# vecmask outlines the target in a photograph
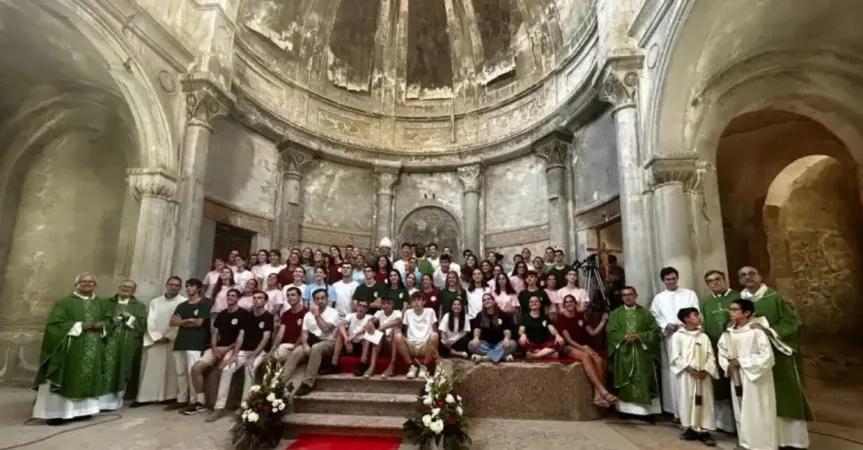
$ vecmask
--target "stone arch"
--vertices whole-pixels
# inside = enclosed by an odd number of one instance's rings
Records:
[[[441,250],[445,246],[451,247],[455,256],[461,249],[463,237],[463,226],[457,215],[442,206],[434,204],[424,204],[416,207],[404,215],[398,222],[398,246],[403,242],[424,243],[436,242]],[[395,254],[399,255],[396,249]]]

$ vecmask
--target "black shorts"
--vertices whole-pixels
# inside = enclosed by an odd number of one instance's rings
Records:
[[[352,342],[352,351],[348,352],[346,347],[343,347],[342,352],[343,356],[353,356],[360,357],[362,354],[362,341],[358,342]]]
[[[440,357],[448,357],[452,356],[452,351],[462,352],[466,353],[468,350],[468,344],[470,340],[469,336],[464,336],[459,340],[454,343],[451,347],[447,347],[443,344],[439,344],[438,347]]]

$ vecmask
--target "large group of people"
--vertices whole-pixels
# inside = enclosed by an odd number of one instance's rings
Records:
[[[649,308],[638,305],[636,288],[625,285],[625,273],[612,254],[603,264],[610,299],[599,298],[579,286],[579,268],[566,264],[563,250],[551,248],[533,259],[527,248],[505,263],[502,255],[491,251],[484,259],[466,249],[457,263],[450,248],[402,243],[398,257],[391,254],[392,243],[385,238],[367,259],[356,247],[292,250],[285,255],[279,250],[261,250],[247,259],[237,251],[213,262],[212,270],[199,279],[168,278],[163,295],[144,303],[135,298],[135,281],[123,281],[113,298],[95,296],[97,279],[89,273],[76,278],[75,291],[55,304],[45,328],[33,416],[57,424],[120,408],[131,385],[137,386],[133,406],[157,403],[188,416],[207,411],[203,376],[212,369],[219,371],[219,384],[207,421],[223,418],[234,373],[244,371],[244,396],[250,390],[260,365],[267,359],[279,361],[287,378],[306,364],[295,396],[305,396],[313,390],[318,376],[338,371],[341,357],[356,357],[355,377],[394,377],[399,359],[407,366],[406,378],[426,377],[442,356],[496,364],[523,358],[527,360],[572,360],[580,362],[593,386],[596,405],[616,408],[620,414],[652,420],[664,412],[683,428],[681,438],[715,445],[710,431],[737,433],[741,449],[808,448],[806,421],[812,418],[803,393],[798,320],[792,307],[774,290],[764,286],[756,269],[744,267],[738,273],[744,291],[729,290],[725,274],[714,270],[704,276],[712,294],[699,299],[693,291],[677,286],[677,270],[667,267],[659,273],[666,288],[655,296]]]

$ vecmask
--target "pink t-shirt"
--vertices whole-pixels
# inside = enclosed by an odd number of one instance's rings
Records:
[[[221,288],[220,292],[216,293],[213,299],[213,305],[211,309],[211,313],[215,314],[227,308],[227,301],[226,299],[227,291],[233,287],[231,286],[225,286]]]
[[[524,280],[523,280],[517,276],[511,276],[510,278],[510,282],[516,294],[517,294],[524,290],[525,288],[525,284]]]
[[[203,283],[207,285],[207,289],[205,297],[208,298],[212,298],[214,288],[219,278],[219,271],[214,270],[207,273],[203,282]]]
[[[491,291],[491,294],[494,299],[496,304],[503,312],[509,314],[513,314],[519,306],[517,295],[512,295],[505,292],[501,292],[500,294],[496,294],[495,291]]]
[[[562,302],[562,298],[558,296],[558,294],[556,291],[548,289],[544,289],[552,305],[556,306],[560,306]]]
[[[240,298],[238,302],[238,306],[249,311],[253,310],[254,302],[253,298],[251,295],[247,295]]]
[[[268,300],[266,306],[266,310],[271,313],[275,315],[280,315],[284,305],[286,304],[286,300],[281,290],[276,289],[266,291],[268,296]]]
[[[578,303],[589,303],[589,298],[586,291],[583,289],[578,287],[572,288],[567,287],[563,287],[557,291],[557,295],[561,302],[568,295],[572,295]]]

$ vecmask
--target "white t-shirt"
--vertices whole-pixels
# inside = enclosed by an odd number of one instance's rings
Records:
[[[374,319],[378,321],[379,325],[379,329],[387,326],[393,323],[394,321],[402,319],[402,314],[400,310],[394,309],[391,315],[386,316],[383,310],[378,310],[374,315]],[[385,335],[391,335],[394,329],[390,328],[385,331]]]
[[[440,289],[444,289],[446,280],[446,276],[447,274],[442,271],[441,267],[437,267],[433,274],[433,281],[434,285]],[[457,275],[459,280],[461,279],[460,274],[460,266],[454,263],[450,263],[449,267],[449,271],[454,271]]]
[[[448,327],[450,313],[445,313],[439,324],[438,330],[440,331],[440,335],[441,341],[449,345],[451,345],[469,333],[471,329],[469,320],[466,320],[465,326],[463,331],[450,331]],[[453,323],[453,330],[460,330],[460,326],[458,317],[455,317]]]
[[[434,330],[433,326],[437,319],[435,311],[430,308],[424,308],[422,313],[418,315],[413,308],[405,310],[403,317],[403,321],[407,328],[407,340],[413,344],[422,344],[426,343]]]
[[[490,292],[489,288],[479,288],[467,292],[467,311],[466,311],[468,319],[472,319],[476,317],[482,310],[482,298],[485,293]]]
[[[358,286],[358,283],[352,280],[346,284],[342,279],[332,285],[336,295],[334,307],[339,314],[340,318],[344,319],[347,315],[353,311],[353,295]]]
[[[238,287],[240,287],[244,292],[246,284],[249,280],[254,279],[254,275],[250,270],[245,270],[242,272],[234,272],[234,280]]]
[[[272,273],[278,274],[281,270],[286,269],[286,265],[282,265],[274,266],[270,264],[266,264],[261,267],[261,279],[266,280],[268,276]]]
[[[363,318],[358,318],[356,313],[350,313],[346,315],[344,322],[346,325],[347,334],[349,338],[353,337],[352,342],[360,342],[363,336],[360,332],[373,317],[369,314],[365,314]],[[354,337],[354,336],[360,333],[358,336]]]
[[[302,326],[302,330],[314,335],[323,340],[333,341],[337,332],[340,321],[338,313],[334,308],[328,307],[321,313],[321,316],[325,322],[333,325],[333,329],[328,333],[323,333],[323,332],[318,325],[314,316],[311,311],[304,316]]]

